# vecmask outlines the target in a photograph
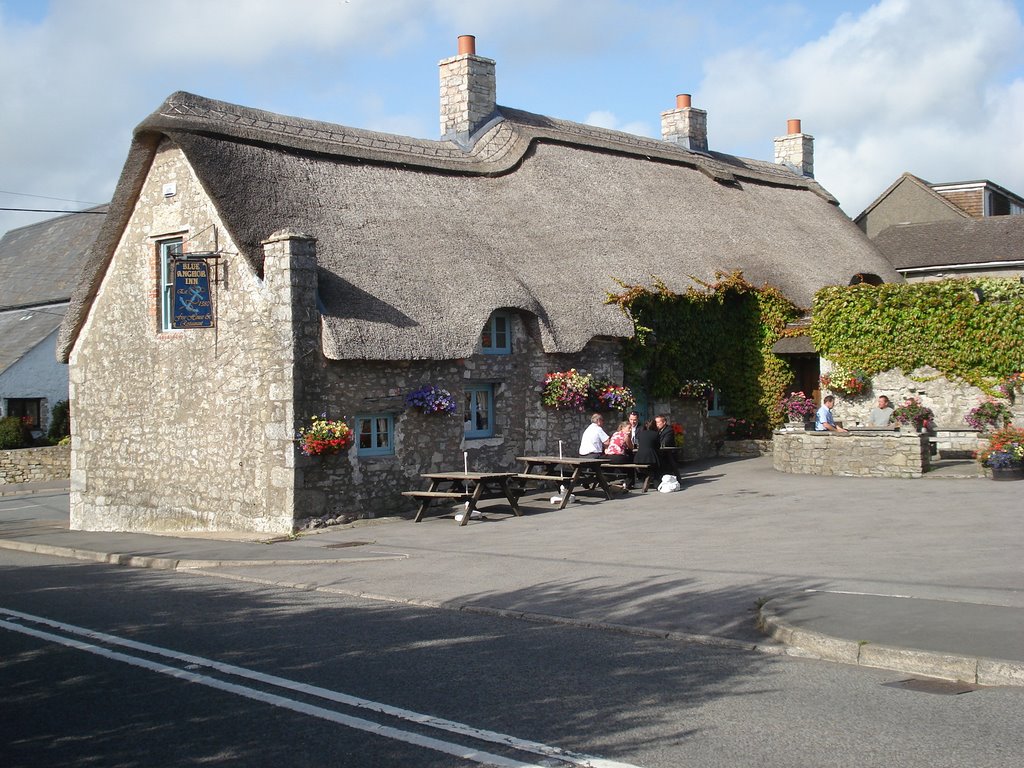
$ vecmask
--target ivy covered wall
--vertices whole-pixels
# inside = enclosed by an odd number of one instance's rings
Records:
[[[930,366],[947,378],[970,384],[992,394],[999,394],[996,387],[1024,367],[1024,287],[1018,279],[982,278],[874,286],[827,287],[816,293],[810,334],[818,352],[844,368],[861,370],[870,375],[893,369],[909,372],[923,366]]]
[[[633,321],[636,335],[624,343],[624,383],[655,398],[675,397],[686,380],[709,380],[723,394],[729,416],[750,421],[763,431],[782,420],[776,406],[793,377],[788,365],[770,350],[782,334],[787,323],[799,316],[801,311],[772,286],[755,287],[738,272],[717,274],[715,283],[701,283],[679,295],[656,279],[651,287],[622,284],[623,292],[609,296],[609,302],[617,304]]]

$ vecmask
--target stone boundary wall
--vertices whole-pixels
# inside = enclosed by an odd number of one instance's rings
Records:
[[[915,433],[901,433],[845,434],[835,435],[819,432],[776,432],[773,436],[773,465],[776,470],[789,473],[840,476],[917,478],[930,469],[929,440],[927,435]]]
[[[741,439],[739,440],[725,440],[716,453],[716,457],[727,458],[741,458],[756,457],[773,453],[773,440]]]
[[[0,451],[0,485],[31,482],[40,482],[70,478],[70,446],[51,446],[49,447],[29,448]]]

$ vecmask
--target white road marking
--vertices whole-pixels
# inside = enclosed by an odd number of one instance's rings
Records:
[[[567,762],[585,768],[639,768],[634,765],[568,751],[555,747],[412,711],[189,654],[134,641],[6,608],[0,608],[0,614],[15,622],[0,619],[0,627],[92,653],[114,660],[298,712],[311,715],[350,727],[488,765],[527,768],[532,765],[445,741],[405,731],[272,694],[195,673],[191,670],[202,668],[349,706],[368,710],[439,730]],[[187,668],[181,669],[18,624],[18,620],[32,622],[73,635],[182,662]]]

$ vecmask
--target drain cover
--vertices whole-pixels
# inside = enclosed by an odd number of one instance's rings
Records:
[[[362,541],[353,541],[351,542],[344,542],[325,545],[322,548],[331,549],[338,549],[368,545],[372,542]]]
[[[934,679],[909,678],[904,680],[882,683],[885,686],[920,692],[942,695],[958,695],[978,690],[982,687],[960,681],[953,681]]]

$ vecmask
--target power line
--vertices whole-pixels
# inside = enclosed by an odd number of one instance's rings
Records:
[[[76,213],[89,214],[95,214],[106,215],[107,211],[83,210],[73,211],[54,209],[36,209],[26,208],[4,207],[0,207],[0,211],[40,212],[55,213],[78,214]]]
[[[5,194],[19,196],[24,196],[42,199],[62,201],[93,205],[97,205],[101,204],[94,201],[85,201],[74,199],[63,198],[39,195],[30,193],[23,193],[0,190],[0,194]]]

